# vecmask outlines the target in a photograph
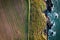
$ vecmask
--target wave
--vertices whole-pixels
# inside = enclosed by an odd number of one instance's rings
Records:
[[[56,36],[56,31],[55,31],[51,29],[49,31],[49,37],[54,36]]]
[[[53,29],[54,28],[56,24],[55,24],[54,20],[50,22],[53,24],[53,25],[51,29]]]
[[[57,12],[54,12],[55,18],[59,18],[57,17],[59,16]]]
[[[52,8],[51,8],[53,12],[54,10],[54,4]]]

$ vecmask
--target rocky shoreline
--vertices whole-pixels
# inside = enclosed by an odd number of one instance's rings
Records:
[[[54,4],[50,1],[52,0],[45,0],[46,6],[47,8],[44,12],[47,19],[46,21],[47,21],[46,25],[46,29],[44,31],[45,35],[46,33],[48,38],[48,34],[49,28],[50,30],[53,25],[53,22],[52,24],[48,15],[48,13],[51,13],[53,5]],[[53,33],[54,32],[50,33],[53,34]]]

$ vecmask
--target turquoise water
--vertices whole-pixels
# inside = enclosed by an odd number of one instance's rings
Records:
[[[52,13],[49,13],[48,16],[50,17],[51,21],[53,24],[52,28],[49,32],[49,33],[53,31],[53,35],[48,37],[49,40],[60,40],[60,0],[52,0],[53,5],[54,5],[52,9]]]

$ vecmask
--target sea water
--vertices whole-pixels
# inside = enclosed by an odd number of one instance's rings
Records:
[[[49,33],[48,40],[60,40],[60,0],[52,0],[53,5],[52,10],[52,12],[50,13],[48,13],[48,15],[50,19],[51,23],[53,23],[53,25],[51,29],[50,28],[48,35]],[[51,32],[53,32],[53,35],[50,35]]]

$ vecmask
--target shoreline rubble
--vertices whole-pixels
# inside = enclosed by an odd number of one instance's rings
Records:
[[[46,32],[45,35],[46,33],[48,37],[48,34],[49,28],[50,30],[53,25],[53,22],[52,24],[48,15],[48,13],[51,13],[53,5],[54,4],[50,1],[52,0],[47,0],[45,1],[47,9],[44,11],[45,15],[47,19],[46,28],[44,32]],[[53,34],[53,33],[52,32],[52,34]]]

